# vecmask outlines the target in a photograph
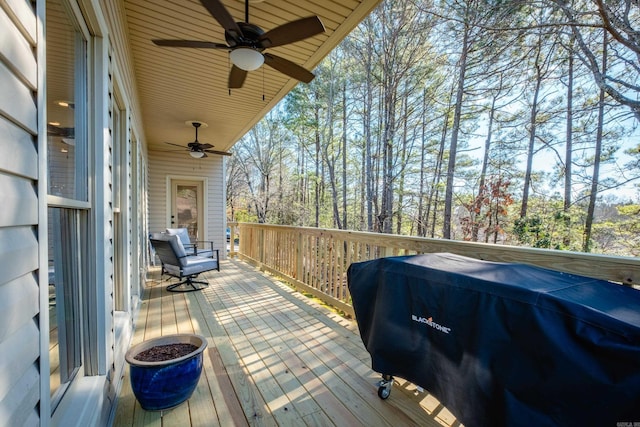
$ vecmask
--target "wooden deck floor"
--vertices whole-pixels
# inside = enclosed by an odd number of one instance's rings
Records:
[[[187,293],[170,293],[166,291],[167,281],[161,283],[157,280],[148,282],[139,314],[133,343],[162,335],[193,332],[206,336],[209,343],[204,356],[204,370],[196,390],[187,402],[172,410],[161,413],[144,411],[136,401],[131,390],[127,372],[118,401],[115,426],[284,426],[423,426],[460,425],[453,416],[432,396],[425,392],[417,393],[414,385],[401,381],[395,384],[390,397],[384,401],[378,398],[376,383],[381,376],[370,369],[370,358],[360,339],[355,322],[343,318],[240,261],[222,261],[221,270],[205,274],[211,286],[202,291]]]

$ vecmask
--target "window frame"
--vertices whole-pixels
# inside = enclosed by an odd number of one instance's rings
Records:
[[[74,217],[72,230],[66,230],[73,233],[73,242],[54,242],[54,247],[60,248],[66,244],[70,245],[70,249],[77,251],[77,255],[54,261],[55,265],[70,273],[72,282],[66,286],[74,286],[76,302],[68,301],[73,307],[73,327],[69,329],[78,331],[80,335],[73,340],[77,344],[68,350],[73,352],[79,363],[61,377],[60,385],[52,393],[50,381],[48,387],[50,396],[49,407],[51,417],[61,405],[68,390],[86,374],[88,361],[93,358],[92,354],[96,349],[89,348],[90,341],[86,325],[96,314],[96,307],[88,298],[88,287],[95,283],[91,261],[91,243],[95,234],[92,219],[93,200],[90,177],[94,176],[92,158],[93,146],[91,129],[95,127],[95,118],[91,113],[95,102],[91,95],[96,83],[94,69],[96,58],[94,46],[94,38],[91,34],[78,4],[73,0],[58,0],[64,10],[75,35],[73,78],[74,84],[73,100],[74,104],[75,149],[74,170],[74,198],[50,194],[46,194],[46,211],[55,210],[66,210]],[[47,223],[48,237],[54,224]],[[45,88],[50,74],[45,73]],[[45,111],[45,122],[48,115],[48,107],[44,107]],[[49,169],[49,158],[45,157],[45,163]],[[45,92],[44,100],[49,100],[49,95]],[[44,56],[46,62],[48,54],[46,48]],[[47,330],[48,342],[52,338]],[[45,38],[48,31],[45,26]],[[49,358],[45,364],[50,365]],[[63,377],[68,381],[62,382]]]

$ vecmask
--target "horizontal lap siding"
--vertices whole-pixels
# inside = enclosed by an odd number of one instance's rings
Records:
[[[39,304],[38,267],[38,160],[36,140],[38,119],[36,102],[37,96],[37,64],[35,55],[36,17],[30,3],[23,0],[6,0],[0,3],[0,26],[3,36],[0,41],[0,138],[0,235],[0,355],[0,425],[37,425],[39,421],[38,409],[40,390],[40,380],[38,364],[40,339],[38,325]]]
[[[37,177],[37,150],[34,141],[34,137],[23,129],[0,116],[0,146],[3,153],[7,152],[12,154],[0,157],[0,171],[6,171],[18,176],[34,179]]]
[[[226,234],[222,226],[226,223],[226,199],[224,193],[225,184],[223,173],[223,164],[224,158],[216,156],[211,159],[211,166],[208,172],[209,183],[208,194],[208,205],[206,213],[208,216],[208,238],[214,242],[215,246],[221,249],[221,256],[226,258]]]
[[[9,175],[0,175],[0,187],[2,191],[0,194],[0,206],[4,207],[0,211],[0,226],[9,226],[37,224],[38,220],[38,205],[37,190],[33,181]]]

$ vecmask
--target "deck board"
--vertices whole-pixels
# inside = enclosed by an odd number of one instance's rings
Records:
[[[415,386],[400,379],[394,387],[391,397],[384,401],[378,398],[376,383],[381,376],[370,369],[370,357],[362,345],[355,322],[344,318],[240,261],[229,260],[221,262],[221,272],[213,271],[204,275],[210,284],[205,290],[188,293],[171,293],[166,291],[167,279],[161,282],[155,270],[145,289],[137,319],[132,344],[163,335],[194,332],[206,337],[209,344],[203,359],[203,374],[193,395],[186,403],[168,411],[154,412],[144,411],[136,401],[131,390],[127,371],[118,401],[114,425],[119,426],[290,426],[438,426],[459,424],[437,400],[427,393],[415,394]]]

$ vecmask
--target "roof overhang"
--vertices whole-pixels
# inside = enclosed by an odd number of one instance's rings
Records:
[[[198,134],[200,142],[213,144],[215,150],[227,151],[283,98],[298,82],[266,66],[249,73],[242,89],[229,90],[227,85],[230,66],[229,54],[226,50],[158,47],[152,43],[151,39],[186,39],[225,43],[224,30],[198,0],[124,0],[129,40],[134,61],[136,85],[140,100],[141,116],[147,145],[150,150],[170,150],[165,141],[183,145],[194,140],[194,129],[184,122],[193,120],[205,122],[209,125]],[[320,17],[326,29],[325,33],[291,44],[267,50],[311,70],[342,41],[345,36],[367,16],[381,0],[250,0],[249,21],[267,31],[287,22],[314,15]],[[245,0],[223,0],[224,5],[236,21],[245,21]]]

